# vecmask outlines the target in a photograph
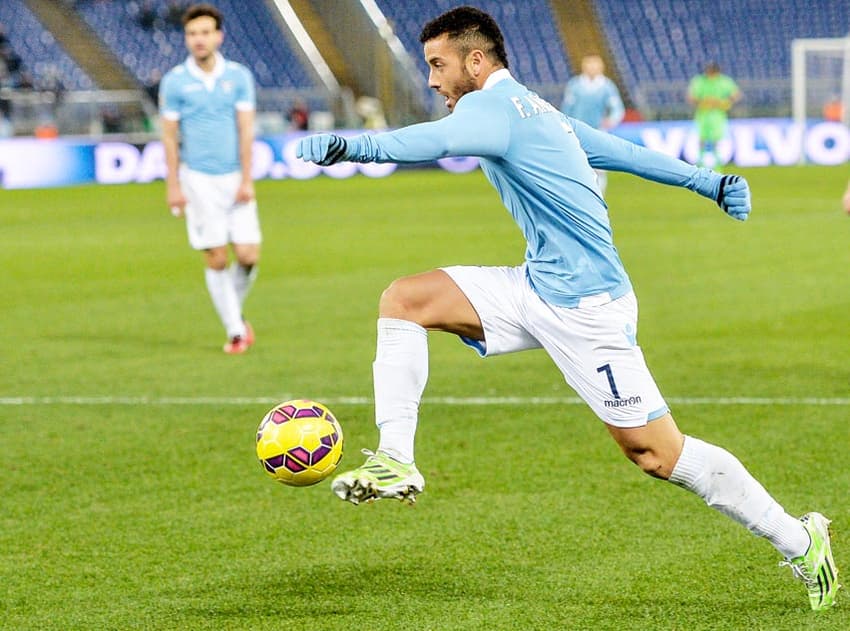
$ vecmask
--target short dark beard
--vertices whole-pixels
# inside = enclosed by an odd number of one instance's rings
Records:
[[[464,67],[464,78],[458,86],[459,95],[456,100],[458,100],[463,96],[477,89],[476,83],[474,79],[468,72]]]

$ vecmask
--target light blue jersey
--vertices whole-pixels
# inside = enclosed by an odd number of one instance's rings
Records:
[[[236,114],[238,110],[255,110],[255,91],[253,78],[249,70],[240,64],[226,60],[218,54],[213,73],[204,73],[191,57],[168,72],[162,80],[160,88],[160,110],[163,117],[169,120],[179,120],[181,140],[181,161],[193,170],[212,175],[219,175],[240,170],[239,144]]]
[[[613,300],[627,293],[632,288],[613,241],[606,205],[597,186],[594,168],[633,173],[652,180],[695,190],[709,181],[711,172],[644,148],[570,118],[514,80],[506,68],[492,73],[483,88],[460,97],[451,115],[439,120],[374,135],[361,135],[348,139],[347,159],[358,162],[421,162],[449,156],[478,156],[481,160],[481,167],[520,228],[527,242],[525,257],[529,280],[533,290],[550,304],[576,308],[584,297],[604,295]]]
[[[592,79],[583,75],[578,75],[567,82],[560,110],[570,117],[575,118],[597,129],[601,128],[603,119],[608,119],[609,127],[614,127],[622,121],[625,111],[620,94],[616,86],[609,78],[600,75]]]

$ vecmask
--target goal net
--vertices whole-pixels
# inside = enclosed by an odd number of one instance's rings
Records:
[[[795,124],[804,125],[807,119],[830,120],[850,125],[850,37],[844,38],[814,39],[793,39],[792,44],[792,114]]]

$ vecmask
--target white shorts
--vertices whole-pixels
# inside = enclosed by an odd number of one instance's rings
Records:
[[[637,302],[633,291],[615,300],[593,297],[586,301],[590,305],[571,308],[549,305],[533,291],[527,280],[525,265],[515,267],[491,267],[457,266],[443,268],[467,297],[478,314],[484,330],[484,342],[461,338],[464,342],[477,350],[483,357],[543,347],[558,367],[566,381],[605,423],[622,428],[639,427],[667,413],[669,409],[647,367],[641,350],[636,341],[637,327]]]
[[[235,199],[241,180],[241,174],[237,172],[218,175],[205,174],[182,166],[180,170],[180,184],[187,201],[185,213],[188,237],[191,247],[198,250],[204,250],[229,244],[260,244],[261,238],[256,201],[236,204]]]

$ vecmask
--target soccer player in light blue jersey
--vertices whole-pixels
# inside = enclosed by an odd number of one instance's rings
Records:
[[[625,110],[618,87],[604,74],[604,63],[600,55],[586,55],[581,62],[582,73],[570,79],[566,85],[560,109],[568,116],[579,120],[594,128],[607,131],[617,126],[624,118]],[[603,170],[596,170],[599,187],[604,196],[607,185],[607,173]]]
[[[542,347],[572,386],[596,413],[626,455],[645,472],[694,493],[711,506],[772,543],[806,585],[813,610],[833,606],[838,582],[829,542],[828,521],[821,513],[808,513],[799,520],[788,514],[731,452],[680,432],[646,365],[637,338],[637,300],[613,242],[607,208],[596,183],[593,167],[629,172],[658,182],[687,188],[714,201],[733,219],[744,221],[750,212],[750,191],[743,177],[717,174],[633,144],[569,118],[515,80],[510,73],[501,32],[492,17],[471,7],[457,7],[426,24],[420,37],[430,69],[429,83],[444,99],[450,114],[442,119],[379,134],[344,137],[333,134],[310,135],[299,142],[295,155],[322,165],[340,162],[418,162],[448,156],[479,156],[482,169],[527,239],[524,264],[514,267],[453,266],[395,280],[380,297],[376,359],[373,365],[376,419],[380,436],[377,452],[369,453],[365,465],[335,477],[331,489],[341,498],[355,504],[385,497],[411,502],[425,487],[414,461],[414,441],[420,400],[428,377],[428,330],[452,332],[484,357]]]
[[[223,40],[221,12],[210,4],[189,6],[183,17],[186,44],[190,54],[186,61],[169,71],[162,80],[160,88],[160,106],[162,121],[162,136],[167,166],[167,203],[176,216],[185,215],[189,242],[193,248],[204,252],[206,265],[205,276],[207,288],[227,335],[223,350],[229,354],[243,354],[254,342],[254,331],[242,314],[242,306],[256,276],[260,251],[261,235],[251,171],[255,101],[253,77],[248,69],[237,63],[224,59],[218,50]],[[232,247],[235,260],[228,266],[228,246]]]

